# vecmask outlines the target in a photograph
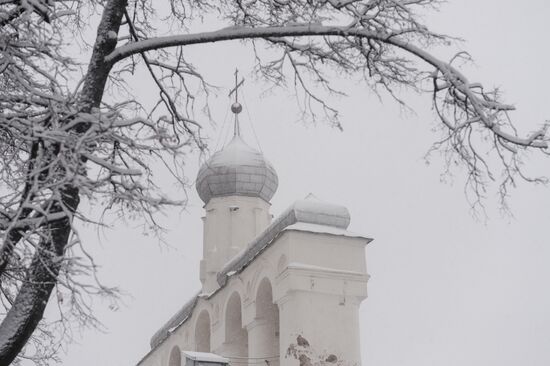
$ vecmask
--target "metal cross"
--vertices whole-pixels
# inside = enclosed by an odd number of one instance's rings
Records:
[[[232,94],[235,93],[235,101],[237,104],[238,100],[238,88],[242,86],[244,83],[244,77],[239,83],[238,80],[238,69],[236,69],[234,74],[235,76],[235,87],[230,91],[228,96],[231,97]]]

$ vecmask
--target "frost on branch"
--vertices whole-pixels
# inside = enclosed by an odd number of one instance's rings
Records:
[[[90,12],[97,3],[72,1],[42,3],[37,1],[9,2],[0,3],[0,21],[3,27],[0,34],[0,150],[3,159],[0,169],[0,311],[0,363],[11,357],[5,354],[16,352],[22,342],[27,344],[16,360],[29,359],[38,364],[50,364],[63,343],[71,339],[74,326],[98,326],[90,305],[92,296],[104,296],[115,302],[118,295],[116,289],[105,286],[97,279],[97,266],[78,236],[78,227],[83,224],[104,225],[103,218],[141,221],[148,232],[163,233],[155,217],[163,207],[185,203],[165,197],[152,171],[161,162],[181,185],[187,184],[181,170],[187,148],[194,144],[194,131],[177,135],[173,120],[165,113],[156,117],[142,109],[136,100],[109,102],[100,99],[96,106],[83,96],[82,89],[91,82],[74,83],[80,79],[93,80],[97,75],[79,75],[81,64],[67,56],[68,33],[79,34],[83,20],[81,12]],[[58,314],[42,320],[43,308],[48,301]],[[98,34],[98,44],[113,38],[113,30],[105,29],[105,36]],[[35,11],[41,3],[48,11],[48,22],[44,22],[44,15]],[[78,201],[86,201],[87,209],[79,209]],[[25,333],[36,328],[29,339]],[[101,207],[90,212],[89,206]]]
[[[465,59],[468,54],[461,52],[447,62],[438,58],[427,50],[434,45],[447,46],[454,39],[429,29],[418,14],[437,7],[439,0],[380,0],[342,1],[256,0],[252,1],[199,1],[200,6],[224,14],[229,26],[215,31],[198,33],[186,33],[164,37],[146,37],[121,45],[106,58],[112,62],[119,62],[138,54],[153,53],[173,47],[181,54],[185,46],[231,40],[252,40],[254,47],[257,73],[274,86],[293,87],[305,115],[315,119],[324,118],[339,128],[338,111],[329,103],[331,95],[341,95],[346,92],[335,87],[332,75],[358,77],[377,94],[387,94],[403,107],[407,105],[398,92],[408,89],[432,95],[435,113],[440,123],[442,138],[433,145],[430,154],[436,151],[442,153],[448,167],[459,166],[466,172],[466,191],[474,209],[482,209],[487,187],[493,180],[499,184],[501,201],[504,209],[510,187],[514,186],[517,179],[533,182],[546,182],[545,177],[529,177],[522,163],[523,156],[531,152],[548,155],[548,123],[533,124],[535,132],[520,131],[510,120],[510,113],[514,108],[501,100],[498,90],[491,90],[478,83],[468,80],[456,65],[456,61]],[[192,26],[192,19],[180,19],[185,26]],[[266,57],[262,45],[269,47],[271,51]],[[184,10],[190,11],[195,7],[182,5]]]

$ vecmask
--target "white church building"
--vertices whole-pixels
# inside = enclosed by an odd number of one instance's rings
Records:
[[[270,212],[270,202],[277,190],[278,178],[275,170],[262,154],[248,145],[239,134],[238,115],[242,108],[236,102],[232,107],[235,117],[235,132],[232,140],[201,166],[196,181],[197,192],[204,203],[203,259],[200,264],[201,289],[152,336],[150,343],[151,349],[137,365],[142,366],[185,366],[185,352],[208,352],[224,357],[234,366],[267,366],[360,365],[359,305],[366,298],[368,277],[366,268],[365,247],[372,239],[346,231],[351,217],[345,207],[320,201],[311,195],[295,202],[276,219]]]

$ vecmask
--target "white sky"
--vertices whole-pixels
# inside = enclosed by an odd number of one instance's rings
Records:
[[[502,217],[493,198],[488,201],[489,221],[480,223],[471,216],[463,191],[464,178],[458,171],[452,184],[441,183],[442,161],[435,156],[427,166],[422,158],[438,135],[430,130],[436,125],[428,97],[404,94],[417,113],[404,113],[387,97],[382,102],[360,83],[348,83],[349,97],[335,101],[343,114],[344,133],[322,125],[312,126],[299,123],[293,98],[282,90],[260,97],[262,88],[249,77],[245,86],[246,105],[263,150],[278,172],[280,187],[272,201],[272,213],[277,215],[295,200],[312,192],[322,199],[347,206],[352,218],[350,229],[376,239],[366,250],[369,275],[369,297],[361,307],[363,365],[390,366],[467,366],[546,366],[550,364],[550,245],[549,241],[550,197],[548,188],[522,184],[512,193],[511,206],[515,217]],[[149,349],[149,338],[200,286],[198,273],[202,242],[201,201],[192,189],[187,211],[169,210],[165,223],[171,248],[159,245],[154,238],[143,236],[141,229],[119,225],[99,236],[92,230],[84,230],[86,243],[95,254],[105,283],[116,285],[131,295],[116,312],[97,299],[96,314],[106,325],[106,332],[86,331],[69,346],[63,365],[134,365]],[[548,109],[550,77],[549,65],[550,3],[544,0],[450,0],[439,13],[427,14],[427,22],[444,33],[461,37],[477,63],[466,72],[471,79],[502,87],[507,100],[518,107],[512,118],[528,131],[550,117]],[[204,75],[219,85],[231,87],[233,69],[238,66],[246,75],[251,71],[252,55],[235,42],[189,49]],[[221,126],[228,105],[225,90],[211,103],[215,118]],[[529,160],[536,171],[549,173],[548,160]],[[191,156],[186,171],[194,181],[199,156]],[[243,114],[245,140],[254,145],[245,110]],[[144,87],[136,92],[144,96],[151,88]]]

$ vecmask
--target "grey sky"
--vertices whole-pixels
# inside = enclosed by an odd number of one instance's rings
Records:
[[[440,182],[444,162],[435,155],[428,166],[422,158],[439,134],[430,130],[436,125],[428,97],[402,93],[417,114],[402,111],[388,96],[381,101],[361,84],[343,82],[350,96],[335,101],[343,115],[344,133],[320,124],[316,126],[300,124],[293,97],[280,90],[261,96],[262,86],[247,78],[244,101],[264,152],[279,174],[280,185],[272,201],[272,213],[277,215],[295,200],[311,192],[324,200],[347,205],[352,217],[350,229],[376,239],[368,248],[369,297],[361,307],[363,365],[398,366],[456,365],[543,366],[550,365],[550,233],[550,190],[520,183],[509,201],[515,217],[502,217],[493,195],[487,201],[489,220],[485,222],[473,219],[463,192],[464,176],[457,170],[452,184]],[[131,295],[116,312],[98,299],[95,305],[96,315],[105,322],[106,332],[88,331],[76,337],[62,363],[69,365],[133,365],[148,351],[150,336],[200,287],[198,272],[202,241],[201,203],[193,188],[186,211],[172,210],[165,216],[169,248],[142,234],[142,229],[119,224],[99,236],[91,229],[83,229],[85,239],[96,256],[104,282],[118,286]],[[464,45],[477,63],[467,68],[470,79],[501,87],[507,100],[519,108],[511,117],[526,133],[550,117],[548,109],[550,77],[549,63],[550,4],[544,0],[513,1],[509,0],[451,0],[437,13],[426,14],[426,19],[436,30],[466,39]],[[191,56],[211,81],[231,88],[232,72],[236,66],[248,75],[253,61],[250,53],[236,42],[190,48]],[[210,104],[220,128],[229,104],[224,89]],[[550,174],[548,161],[529,160],[534,172]],[[185,169],[192,181],[198,168],[199,156],[191,156]],[[256,144],[244,111],[243,135],[250,144]],[[143,96],[151,90],[145,84],[136,92]],[[214,133],[211,138],[214,144],[219,132]]]

